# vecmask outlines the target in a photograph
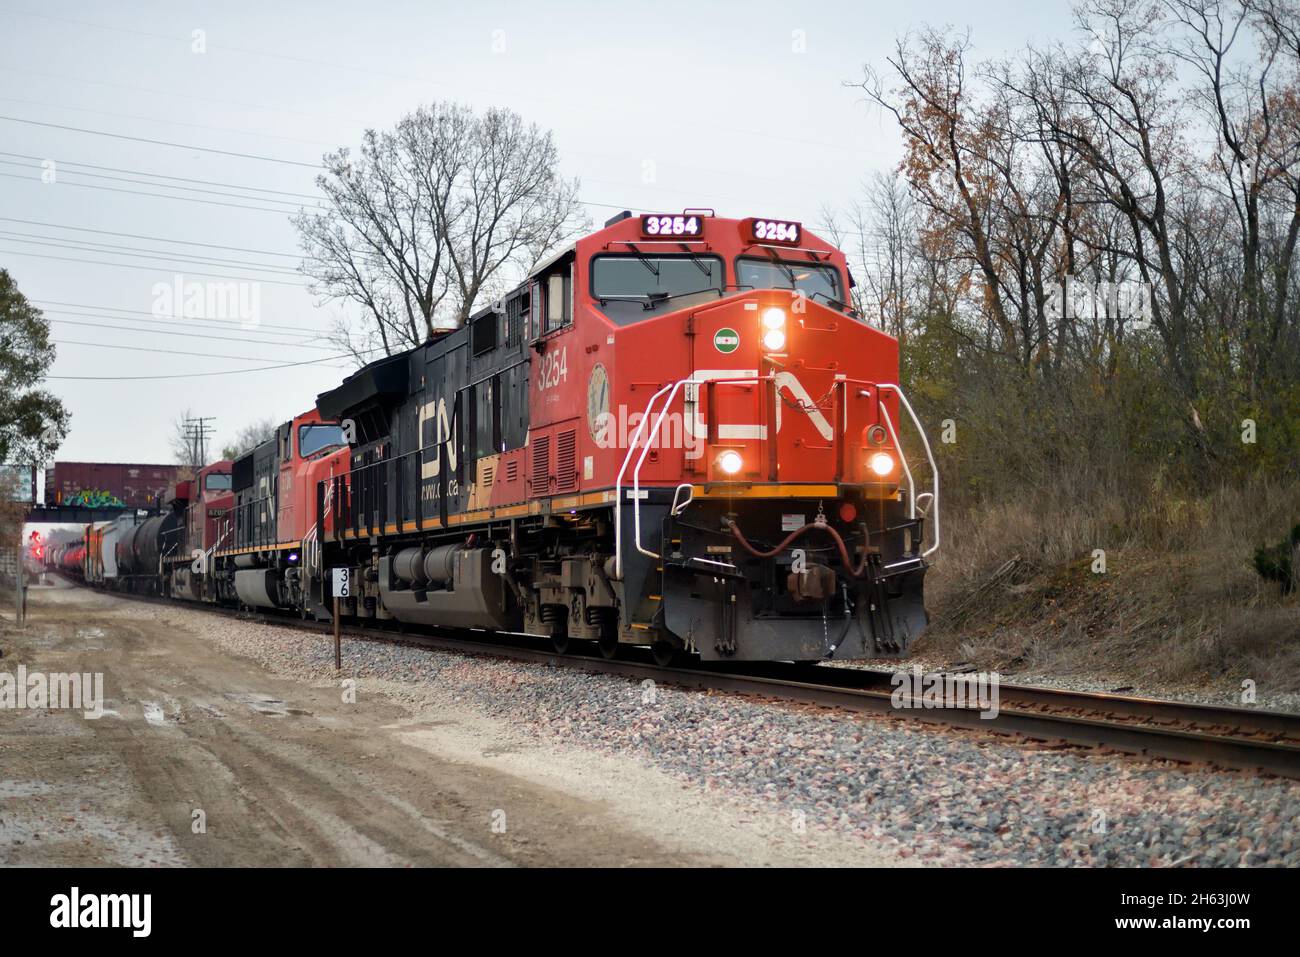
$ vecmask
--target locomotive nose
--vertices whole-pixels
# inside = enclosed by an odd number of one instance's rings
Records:
[[[700,394],[696,396],[696,433],[705,446],[698,453],[710,482],[824,482],[836,466],[833,393],[845,367],[844,351],[860,347],[849,329],[842,328],[843,316],[791,290],[758,290],[749,295],[695,312],[693,376]]]

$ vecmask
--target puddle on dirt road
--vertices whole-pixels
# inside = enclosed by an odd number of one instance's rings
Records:
[[[255,712],[271,716],[280,717],[292,715],[297,716],[310,716],[311,712],[301,709],[288,707],[284,701],[267,695],[252,693],[226,693],[225,698],[245,705]]]

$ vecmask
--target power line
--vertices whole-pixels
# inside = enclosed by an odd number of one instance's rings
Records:
[[[34,106],[44,110],[64,110],[138,121],[163,124],[235,135],[251,136],[326,147],[332,145],[324,141],[318,141],[238,128],[222,127],[157,118],[61,104],[27,100],[10,97],[0,97],[0,102],[7,102],[27,106]]]
[[[141,179],[113,176],[100,173],[85,172],[79,169],[63,169],[64,174],[131,184],[218,196],[225,198],[250,200],[282,204],[296,208],[305,205],[300,202],[269,197],[251,196],[192,186],[176,185]],[[25,169],[31,168],[30,164],[0,159],[0,163]],[[49,185],[59,185],[57,177]]]
[[[257,262],[210,257],[171,255],[168,251],[95,242],[87,240],[65,239],[54,237],[0,230],[0,238],[20,239],[32,245],[45,246],[66,250],[142,258],[156,257],[163,260],[181,262],[193,262],[201,265],[224,266],[234,265],[251,267],[258,271],[264,271],[280,275],[298,275],[296,270],[280,266],[263,265]]]
[[[65,181],[56,185],[100,190],[155,197],[208,205],[273,213],[287,217],[292,211],[286,209],[244,205],[191,197],[152,193],[148,192],[101,185]],[[35,179],[10,173],[0,173],[2,177],[31,182],[41,182],[40,178]]]
[[[312,164],[276,157],[219,150],[166,141],[135,137],[104,131],[53,124],[0,115],[0,119],[77,132],[112,137],[153,144],[286,164],[311,168],[318,171],[322,169],[321,164]],[[192,202],[286,214],[287,211],[273,208],[246,206],[188,197],[175,196],[82,183],[67,183],[69,185],[150,196],[161,198],[169,198]],[[589,207],[619,210],[637,207],[634,204],[601,202],[578,199],[579,204]],[[181,189],[156,183],[140,183],[159,187]],[[18,179],[29,179],[11,174],[0,173],[0,175]],[[453,186],[459,190],[467,190],[465,186]],[[254,199],[260,197],[232,197]],[[95,174],[79,174],[89,176]]]
[[[229,332],[235,330],[209,326],[209,322],[239,326],[240,338],[229,340],[295,347],[307,347],[307,343],[320,341],[322,337],[316,332],[304,336],[272,330],[265,330],[260,322],[253,323],[249,320],[225,320],[213,318],[176,316],[172,318],[138,318],[134,316],[107,315],[46,308],[41,310],[43,314],[51,314],[57,318],[51,321],[63,321],[56,317],[66,316],[99,320],[101,328],[120,328],[101,324],[103,321],[128,322],[187,329],[192,332],[195,328]],[[255,336],[276,336],[281,338],[262,340],[242,337]],[[121,327],[138,332],[149,332],[149,328]],[[328,348],[321,346],[309,346],[313,348]]]
[[[203,147],[186,144],[78,127],[32,120],[4,115],[0,115],[1,120],[37,126],[150,144],[240,158],[250,159],[315,169],[320,169],[320,163],[310,163],[276,157]]]
[[[175,350],[156,349],[152,347],[134,346],[75,340],[64,340],[50,339],[52,343],[59,345],[75,345],[91,347],[99,349],[110,349],[126,351],[144,352],[156,354],[176,355],[209,359],[224,359],[240,361],[264,361],[266,357],[262,356],[239,356]],[[318,360],[307,360],[311,362],[329,362],[329,358]]]
[[[73,325],[99,329],[122,331],[140,334],[179,336],[192,339],[201,339],[259,345],[328,351],[332,351],[331,347],[302,343],[272,341],[204,334],[191,331],[186,332],[113,325],[102,323],[82,322],[57,316],[50,321],[68,325]],[[144,322],[150,320],[122,320]],[[88,315],[87,318],[97,318]]]
[[[1,155],[41,162],[52,159],[57,163],[73,166],[166,179],[251,191],[272,193],[308,199],[320,199],[322,194],[307,194],[261,187],[248,186],[176,176],[145,171],[104,166],[50,157],[0,151]]]
[[[303,258],[302,253],[288,253],[175,239],[73,226],[0,216],[0,221],[93,233],[107,235],[184,245],[190,245],[255,254],[299,259]]]
[[[77,309],[92,309],[152,317],[158,319],[164,318],[153,312],[92,304],[86,304],[40,299],[33,299],[29,301],[59,306],[70,306]],[[318,330],[305,326],[294,326],[259,323],[259,329],[281,329],[293,332],[306,333],[312,335],[318,335]],[[242,320],[225,320],[217,318],[193,317],[177,314],[171,318],[218,323],[242,324]],[[120,318],[114,316],[106,318]]]
[[[208,49],[217,50],[325,67],[334,71],[342,69],[364,74],[387,77],[420,84],[424,86],[447,86],[447,84],[421,76],[384,71],[340,61],[327,61],[223,44],[208,43]],[[814,140],[790,136],[785,136],[765,130],[754,130],[742,128],[721,127],[716,124],[683,120],[684,126],[794,143],[804,146],[848,152],[852,148],[843,142]],[[90,21],[26,11],[5,11],[16,15],[70,23],[97,29],[121,32],[179,43],[190,43],[192,38],[133,29]],[[555,104],[557,98],[523,94],[515,90],[512,95],[537,102]],[[470,89],[496,97],[507,96],[507,91],[488,90],[480,87]]]
[[[46,123],[26,119],[0,115],[0,120],[4,120],[54,128],[64,130],[125,139],[140,142],[198,151],[305,167],[320,171],[323,166],[283,158],[213,149],[172,142],[130,136],[104,131]],[[629,208],[628,204],[578,200],[581,205],[619,210]],[[194,202],[210,202],[214,205],[233,205],[182,197],[169,197]],[[69,184],[92,188],[114,189],[110,187],[102,187],[91,184]],[[12,178],[27,179],[11,174],[1,174]],[[275,209],[262,209],[262,211],[283,212]],[[137,192],[129,190],[115,190],[122,192]],[[260,207],[237,207],[257,209]],[[163,194],[141,194],[158,196]],[[454,187],[463,190],[468,187]],[[148,184],[161,186],[165,184]]]
[[[342,354],[329,358],[286,363],[243,369],[209,372],[130,376],[65,376],[55,375],[45,376],[46,380],[77,381],[135,381],[185,379],[231,375],[253,372],[267,371],[304,366],[325,364],[336,360],[356,358],[350,354]],[[368,355],[381,350],[377,349],[361,350],[361,355]]]
[[[165,268],[160,266],[149,266],[91,260],[69,257],[63,257],[40,253],[30,253],[14,250],[0,249],[1,255],[15,255],[85,264],[98,265],[141,270],[157,273]],[[258,282],[306,289],[306,284],[249,276],[234,276],[191,271],[190,275],[238,281]]]

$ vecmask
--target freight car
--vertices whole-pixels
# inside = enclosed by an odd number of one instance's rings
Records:
[[[149,509],[156,508],[160,498],[179,477],[182,467],[175,465],[66,462],[56,462],[45,473],[45,501],[47,505],[81,505],[93,507],[125,507]]]

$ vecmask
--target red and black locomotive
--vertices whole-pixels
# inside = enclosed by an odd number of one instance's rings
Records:
[[[327,617],[332,613],[331,570],[349,568],[352,591],[340,604],[345,617],[548,636],[563,650],[574,639],[595,641],[610,656],[623,644],[650,645],[663,659],[685,650],[707,660],[811,660],[905,655],[926,624],[922,586],[928,558],[938,546],[938,484],[928,443],[898,383],[898,342],[858,318],[848,306],[850,278],[843,254],[791,221],[720,219],[705,210],[671,215],[619,216],[536,268],[524,283],[465,324],[411,350],[367,365],[230,468],[233,504],[198,547],[167,556],[191,564],[167,589],[203,598]],[[914,447],[909,460],[899,439],[906,420]]]

